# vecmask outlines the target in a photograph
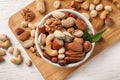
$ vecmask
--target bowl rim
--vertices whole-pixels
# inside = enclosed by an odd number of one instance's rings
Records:
[[[39,45],[38,40],[39,35],[38,34],[38,29],[37,29],[40,24],[41,26],[50,15],[51,17],[51,15],[54,11],[51,12],[49,13],[42,18],[38,24],[35,32],[35,44],[38,51],[38,52],[43,59],[50,64],[61,68],[68,68],[75,67],[81,64],[87,60],[89,58],[93,51],[95,46],[95,43],[92,43],[92,46],[91,50],[87,53],[84,59],[78,62],[69,64],[65,66],[61,66],[58,64],[54,63],[47,59],[43,56],[43,53]],[[88,26],[88,27],[92,32],[93,36],[95,33],[93,27],[90,21],[79,12],[69,9],[57,9],[59,10],[55,10],[55,11],[66,12],[72,13],[76,15],[81,18],[82,18],[83,22],[84,20],[85,22]]]

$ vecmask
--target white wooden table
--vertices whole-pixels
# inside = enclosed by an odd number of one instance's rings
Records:
[[[64,80],[120,80],[120,40],[113,45],[107,49],[102,52],[92,59],[87,63],[74,72]],[[15,65],[10,62],[11,57],[12,57],[11,55],[7,53],[8,54],[4,57],[6,62],[0,63],[0,80],[44,80],[44,79],[40,73],[38,71],[34,65],[31,66],[33,67],[27,67],[24,62],[22,65],[18,66]],[[34,0],[0,0],[0,34],[4,33],[8,35],[13,44],[13,46],[19,47],[21,51],[24,58],[29,58],[21,46],[18,42],[15,37],[10,30],[8,26],[8,20],[10,16],[28,4]]]

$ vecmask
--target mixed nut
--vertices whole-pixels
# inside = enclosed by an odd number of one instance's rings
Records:
[[[38,34],[39,32],[38,42],[43,52],[43,56],[52,62],[58,64],[62,66],[66,66],[68,64],[75,63],[80,61],[84,59],[87,53],[91,50],[92,46],[92,43],[89,41],[84,40],[83,37],[85,29],[89,29],[87,24],[79,17],[74,14],[69,12],[55,11],[50,15],[52,16],[48,17],[44,23],[44,24],[38,26]],[[77,16],[75,17],[69,16],[71,15]],[[67,12],[67,16],[66,14]]]

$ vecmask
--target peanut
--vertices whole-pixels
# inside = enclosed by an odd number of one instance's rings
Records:
[[[55,9],[61,8],[60,7],[61,4],[60,1],[58,0],[56,1],[55,1],[53,5]]]
[[[46,10],[45,5],[45,1],[43,0],[36,0],[37,4],[36,5],[37,10],[41,13],[45,13]]]

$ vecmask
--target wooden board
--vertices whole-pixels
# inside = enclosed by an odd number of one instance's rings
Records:
[[[83,65],[84,63],[81,65],[77,67],[66,69],[60,68],[53,66],[49,64],[39,57],[36,56],[28,50],[26,49],[25,49],[27,54],[28,54],[32,61],[43,76],[45,79],[46,80],[64,80],[65,77],[68,76],[68,75],[79,67]],[[108,47],[120,39],[120,13],[119,15],[120,11],[120,10],[119,10],[111,3],[107,2],[103,1],[105,2],[101,2],[105,4],[110,4],[113,8],[113,12],[111,12],[110,17],[112,17],[114,19],[115,23],[115,25],[110,28],[108,28],[106,32],[105,32],[103,36],[104,40],[100,42],[96,43],[95,49],[94,50],[91,56],[90,57],[85,63],[100,52]],[[22,42],[20,41],[15,33],[15,29],[16,27],[20,27],[20,22],[24,20],[21,15],[21,10],[19,11],[13,15],[11,17],[8,24],[10,28],[20,43],[22,44]],[[40,21],[40,20],[45,14],[43,15],[39,14],[35,7],[36,3],[34,2],[33,2],[26,7],[28,8],[34,12],[35,12],[36,16],[36,18],[32,23]],[[46,15],[49,12],[54,10],[53,6],[53,2],[56,0],[45,0],[46,2],[47,10]],[[64,0],[60,2],[62,3],[61,7],[64,8],[71,8],[70,5],[70,4],[72,0]],[[93,24],[93,25],[96,24],[94,23],[96,19],[94,17]]]

